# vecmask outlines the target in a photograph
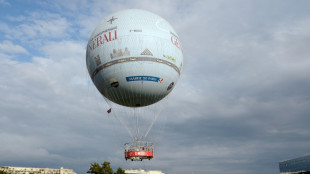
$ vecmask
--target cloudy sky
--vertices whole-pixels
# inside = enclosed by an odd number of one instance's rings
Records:
[[[161,170],[168,174],[214,173],[221,174],[242,174],[279,173],[278,162],[288,159],[310,154],[310,0],[262,0],[258,1],[250,0],[145,0],[106,0],[102,1],[70,0],[37,1],[23,0],[0,0],[0,162],[0,166],[19,166],[51,168],[70,168],[79,174],[86,173],[91,163],[96,162],[110,161],[113,168],[141,168],[149,170]],[[130,137],[113,116],[108,116],[106,112],[108,106],[92,84],[87,73],[85,62],[86,44],[93,29],[103,18],[111,13],[128,8],[138,8],[148,10],[161,16],[171,23],[180,36],[184,53],[184,68],[178,84],[167,100],[167,103],[149,136],[149,140],[155,143],[156,152],[154,160],[132,163],[123,159],[123,143],[130,141]]]

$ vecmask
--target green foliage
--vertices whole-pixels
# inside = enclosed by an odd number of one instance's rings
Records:
[[[120,168],[118,168],[115,174],[125,174],[125,171]]]
[[[0,174],[9,174],[7,172],[0,170]]]
[[[301,171],[303,172],[299,172],[296,174],[310,174],[310,171]]]
[[[119,167],[116,173],[114,173],[114,172],[112,168],[110,166],[110,162],[104,161],[101,165],[95,162],[96,163],[92,163],[88,171],[86,172],[92,174],[125,174],[124,170],[123,170],[120,168]]]

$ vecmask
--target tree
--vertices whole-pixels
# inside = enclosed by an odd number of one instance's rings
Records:
[[[125,174],[125,171],[120,168],[118,168],[116,172],[116,173],[113,174]]]
[[[101,165],[95,162],[96,163],[92,163],[88,171],[87,172],[87,173],[94,174],[114,174],[113,170],[110,166],[110,162],[104,161],[105,162],[101,164]]]
[[[303,172],[298,172],[298,174],[310,174],[310,171],[301,171]]]

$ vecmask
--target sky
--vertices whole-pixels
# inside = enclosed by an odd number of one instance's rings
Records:
[[[28,0],[0,0],[0,162],[0,166],[16,166],[50,168],[71,168],[78,174],[86,173],[91,163],[109,161],[114,169],[142,168],[148,170],[160,170],[168,174],[191,174],[206,173],[229,174],[279,174],[278,162],[310,154],[310,34],[310,0],[259,0],[194,0],[107,0],[103,1],[69,0],[32,1]],[[91,33],[99,22],[109,14],[128,8],[135,8],[147,10],[159,15],[168,21],[174,28],[178,34],[182,43],[184,57],[183,70],[179,81],[167,100],[164,108],[150,133],[149,138],[155,145],[155,157],[150,161],[137,162],[125,161],[123,154],[123,144],[130,141],[130,137],[115,118],[105,112],[109,107],[90,80],[85,63],[86,46]]]

